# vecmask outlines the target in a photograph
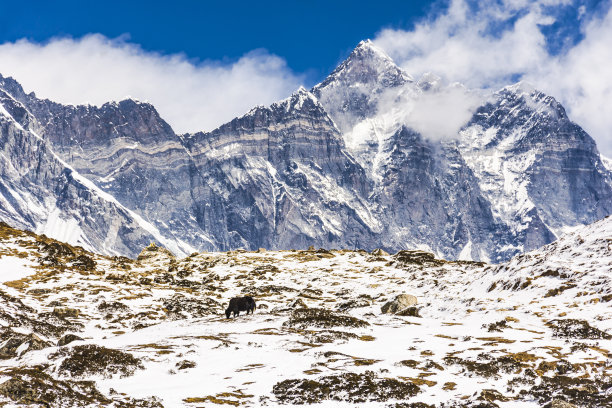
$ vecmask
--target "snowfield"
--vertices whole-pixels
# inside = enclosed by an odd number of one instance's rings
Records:
[[[184,407],[313,405],[347,407],[612,407],[612,216],[579,229],[538,250],[515,257],[505,264],[493,265],[465,261],[447,262],[420,251],[401,251],[392,256],[382,251],[277,251],[198,253],[179,260],[155,244],[144,249],[137,260],[99,255],[37,235],[0,225],[0,404],[7,406],[61,406]],[[226,320],[223,312],[230,298],[250,294],[257,302],[256,313]],[[380,308],[403,294],[416,296],[417,304],[399,308],[397,314],[383,313]]]

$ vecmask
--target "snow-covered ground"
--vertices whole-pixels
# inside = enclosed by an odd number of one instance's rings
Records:
[[[312,403],[322,406],[422,407],[540,407],[559,399],[581,406],[602,407],[612,403],[612,336],[612,216],[578,230],[537,251],[519,256],[502,265],[439,261],[419,252],[401,252],[395,255],[348,251],[303,251],[202,253],[178,260],[159,247],[145,248],[138,260],[104,257],[0,225],[1,336],[0,351],[0,402],[22,405],[76,406],[80,404],[126,406],[271,406]],[[226,319],[223,312],[230,298],[250,293],[258,303],[255,314]],[[381,313],[381,307],[402,293],[417,296],[418,303],[401,315]],[[69,332],[82,338],[61,347],[54,345]],[[73,392],[87,386],[81,380],[93,380],[100,395],[91,390],[78,395]]]

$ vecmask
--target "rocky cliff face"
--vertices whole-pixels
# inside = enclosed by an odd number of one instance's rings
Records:
[[[381,159],[378,170],[381,177],[376,184],[374,201],[386,211],[386,229],[385,238],[389,240],[388,247],[400,247],[407,244],[411,247],[432,248],[453,258],[464,258],[487,259],[492,252],[487,252],[486,248],[500,247],[500,242],[508,242],[508,237],[501,225],[493,216],[490,203],[482,194],[477,180],[460,153],[455,147],[443,144],[438,144],[422,138],[419,134],[405,127],[401,128],[384,143],[381,149]]]
[[[314,96],[304,89],[300,89],[289,98],[267,107],[258,107],[210,133],[202,133],[186,136],[184,140],[195,165],[191,183],[196,189],[196,217],[203,229],[216,229],[217,246],[221,248],[243,247],[298,248],[314,245],[329,247],[369,246],[381,228],[365,198],[370,194],[371,186],[365,172],[346,151],[340,134],[327,114]]]
[[[17,150],[21,143],[40,145],[30,156],[15,154],[4,156],[6,170],[17,165],[36,167],[41,160],[50,161],[76,175],[117,201],[114,205],[127,211],[125,220],[108,216],[107,209],[94,211],[103,230],[113,230],[135,224],[129,213],[141,217],[142,225],[152,224],[159,233],[157,240],[179,255],[201,250],[305,248],[309,246],[399,250],[408,247],[427,249],[445,258],[503,261],[515,254],[549,243],[561,232],[612,214],[612,176],[603,164],[594,142],[580,127],[569,120],[560,103],[522,84],[507,87],[483,101],[460,131],[442,138],[420,133],[409,119],[424,99],[439,94],[442,86],[432,74],[416,82],[370,41],[365,41],[324,81],[309,91],[302,88],[286,99],[266,107],[258,107],[211,132],[177,135],[149,104],[129,100],[97,106],[65,106],[27,94],[13,79],[0,77],[0,104],[3,108],[1,137]],[[20,227],[40,230],[54,211],[66,220],[68,212],[78,214],[82,206],[96,208],[100,202],[74,194],[74,200],[57,210],[42,211],[26,203],[15,209],[6,191],[1,219]],[[136,254],[152,233],[140,232],[138,240],[122,230],[101,240],[104,232],[85,229],[90,217],[75,217],[83,238],[97,251]],[[52,180],[35,178],[20,186],[22,192],[42,196],[56,188]],[[6,186],[22,183],[19,173],[4,171],[2,181]]]
[[[166,242],[154,227],[80,175],[56,155],[47,142],[33,130],[26,127],[39,128],[37,121],[23,105],[4,91],[0,91],[0,188],[0,218],[14,225],[67,240],[89,249],[112,254],[135,254],[134,249],[149,242],[158,240]]]
[[[169,247],[175,252],[183,254],[194,252],[194,248],[211,249],[205,234],[193,234],[198,225],[192,220],[193,201],[190,192],[189,175],[192,165],[180,139],[166,122],[161,119],[153,106],[131,100],[105,104],[101,107],[61,105],[48,100],[37,99],[34,94],[26,95],[18,84],[5,80],[5,88],[9,89],[16,100],[20,101],[37,120],[32,126],[52,147],[56,154],[82,175],[158,228],[162,236],[168,237]],[[130,248],[130,254],[138,254],[139,247]],[[184,239],[185,234],[192,235],[188,241]]]
[[[466,157],[499,217],[507,219],[517,233],[517,241],[525,240],[525,249],[532,249],[549,242],[552,233],[558,235],[568,228],[603,218],[612,212],[612,192],[610,188],[610,173],[604,166],[594,140],[576,124],[570,121],[564,109],[554,98],[547,96],[525,84],[518,84],[504,89],[494,95],[493,100],[479,108],[472,119],[462,132],[462,154]]]
[[[369,194],[370,184],[363,170],[345,150],[341,135],[314,96],[302,88],[289,98],[268,107],[259,107],[212,132],[177,136],[150,105],[129,100],[106,104],[101,107],[65,106],[24,94],[17,83],[11,89],[45,125],[36,127],[52,145],[59,156],[105,191],[155,225],[163,236],[174,242],[170,247],[175,253],[186,254],[198,250],[225,250],[240,247],[249,249],[307,247],[311,245],[341,247],[365,247],[371,243],[379,225],[363,197]]]

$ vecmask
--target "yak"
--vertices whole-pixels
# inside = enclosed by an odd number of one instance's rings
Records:
[[[246,311],[248,316],[249,312],[253,313],[256,307],[254,299],[250,296],[246,296],[242,297],[236,297],[231,299],[228,307],[225,311],[226,318],[230,319],[229,318],[233,311],[233,317],[239,316],[240,311]]]

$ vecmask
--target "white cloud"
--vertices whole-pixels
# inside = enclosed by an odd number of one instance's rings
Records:
[[[21,83],[27,92],[34,91],[39,96],[63,103],[100,105],[106,102],[130,97],[152,103],[166,120],[180,133],[211,129],[246,112],[255,105],[266,104],[284,98],[300,85],[303,78],[290,70],[283,59],[263,51],[256,51],[246,54],[234,63],[227,64],[211,61],[197,63],[189,60],[183,55],[164,55],[146,51],[124,39],[109,39],[96,33],[79,39],[65,38],[54,39],[42,45],[25,40],[0,45],[0,73],[5,76],[11,76]]]
[[[612,8],[608,2],[604,16],[586,16],[584,8],[577,10],[584,38],[580,42],[557,55],[550,55],[542,28],[556,21],[548,12],[551,7],[572,5],[570,0],[548,0],[544,1],[510,0],[480,2],[476,11],[464,0],[451,0],[448,10],[418,24],[410,31],[386,29],[380,32],[374,42],[387,51],[393,59],[409,73],[417,77],[425,72],[433,72],[449,82],[459,81],[470,88],[483,89],[497,89],[520,78],[560,100],[567,109],[571,119],[578,123],[597,141],[600,151],[612,157],[612,117],[609,104],[612,99],[612,36]],[[514,16],[518,18],[502,32],[492,34],[491,27],[509,20]]]
[[[484,101],[481,96],[468,91],[464,87],[454,84],[450,86],[442,86],[420,94],[414,102],[412,110],[408,112],[403,121],[407,126],[415,130],[425,137],[432,140],[439,140],[457,137],[460,128],[468,122],[476,108]]]

